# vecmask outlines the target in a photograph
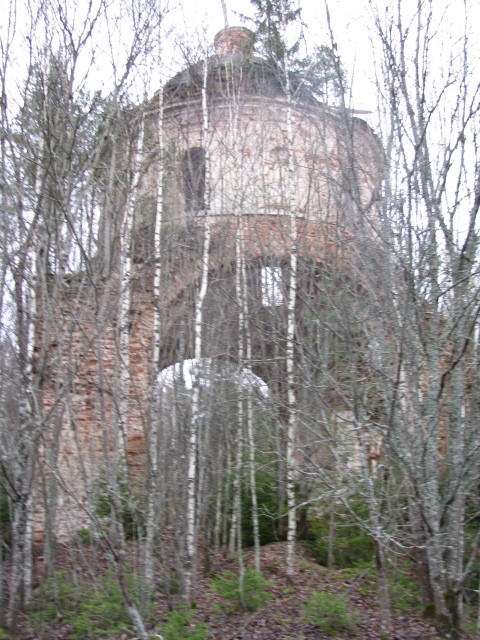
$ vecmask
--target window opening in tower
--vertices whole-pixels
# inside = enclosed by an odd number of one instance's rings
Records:
[[[281,267],[275,266],[262,266],[261,271],[261,283],[262,305],[268,307],[282,306],[284,304],[285,300],[283,288],[283,271]]]
[[[183,160],[182,167],[184,186],[185,206],[186,212],[197,212],[205,209],[205,150],[200,147],[191,147],[185,154]]]

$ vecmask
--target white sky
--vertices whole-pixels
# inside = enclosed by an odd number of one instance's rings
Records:
[[[347,74],[347,80],[352,92],[351,106],[359,110],[376,111],[375,70],[375,58],[371,41],[374,36],[368,0],[327,0],[338,51]],[[151,76],[147,93],[151,95],[157,88],[177,71],[181,65],[180,47],[175,45],[175,39],[192,44],[200,41],[212,43],[214,35],[225,26],[221,0],[160,0],[164,6],[171,6],[165,30],[171,29],[164,51],[164,63],[162,70],[148,69],[149,61],[145,62],[145,77]],[[446,44],[438,53],[438,67],[432,73],[442,72],[442,55],[446,60],[444,67],[448,66],[448,56],[456,36],[463,28],[463,4],[469,5],[472,45],[478,49],[478,25],[480,21],[480,0],[435,0],[434,5],[436,10],[444,7],[447,13],[442,26],[443,32],[437,42]],[[325,0],[300,0],[303,19],[306,25],[305,35],[307,47],[329,42],[325,8]],[[89,85],[97,86],[103,84],[106,92],[111,78],[112,55],[105,27],[96,32],[92,46],[96,47],[93,64],[84,71],[90,75]],[[28,23],[27,0],[0,0],[3,14],[0,18],[0,39],[5,43],[7,15],[2,8],[13,2],[17,4],[18,14],[16,29],[21,33]],[[254,10],[249,0],[226,0],[229,26],[241,24],[238,13],[253,16]],[[132,27],[123,21],[118,12],[121,5],[114,0],[108,4],[111,17],[119,27],[116,37],[128,44],[132,37]],[[85,0],[66,0],[60,0],[68,8],[69,18],[85,11],[88,5]],[[418,0],[401,0],[402,10],[414,11]],[[380,9],[395,4],[397,0],[372,0]],[[18,73],[11,74],[17,79],[22,76],[21,66],[26,67],[28,60],[20,55]],[[93,0],[93,7],[99,1]]]

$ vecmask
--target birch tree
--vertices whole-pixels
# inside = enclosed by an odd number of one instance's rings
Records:
[[[204,61],[202,97],[203,133],[202,145],[205,150],[205,182],[206,192],[205,197],[203,246],[201,262],[201,272],[199,286],[195,300],[194,339],[194,365],[192,384],[192,415],[189,433],[188,456],[187,498],[186,562],[184,580],[184,593],[186,602],[190,603],[192,598],[196,568],[197,522],[196,506],[197,494],[196,490],[198,433],[200,418],[200,402],[201,380],[199,368],[202,356],[203,318],[204,303],[208,287],[210,251],[210,236],[209,201],[209,167],[208,144],[209,124],[207,94],[208,62]]]
[[[473,424],[468,380],[476,366],[469,355],[475,340],[474,331],[479,312],[477,287],[478,253],[479,168],[477,143],[480,87],[478,69],[471,63],[468,42],[468,10],[465,6],[465,28],[449,55],[446,71],[434,80],[428,76],[434,61],[437,29],[441,34],[442,14],[430,3],[419,3],[410,18],[398,7],[395,28],[377,12],[376,22],[384,53],[384,71],[390,117],[389,140],[391,178],[388,183],[388,207],[386,215],[392,233],[403,229],[395,244],[393,292],[397,299],[392,301],[399,352],[396,357],[397,373],[394,386],[396,415],[392,416],[392,444],[412,485],[412,501],[420,509],[431,593],[437,615],[446,622],[447,634],[458,637],[461,614],[462,587],[465,579],[465,511],[466,499],[477,477],[478,469],[471,456],[477,453],[479,444]],[[415,27],[411,32],[406,26],[409,20]]]
[[[161,327],[161,306],[162,254],[161,250],[163,202],[164,157],[163,130],[163,86],[161,78],[161,85],[158,94],[158,114],[156,122],[156,128],[158,148],[158,161],[157,182],[153,261],[154,267],[153,300],[154,315],[151,378],[150,419],[145,437],[148,443],[148,467],[149,473],[145,549],[145,577],[150,589],[154,587],[154,564],[153,555],[155,532],[158,521],[158,492],[159,480],[158,476],[160,415],[157,410],[159,402],[156,396],[159,388],[158,381],[158,365],[160,358],[160,348],[162,336]],[[162,36],[160,23],[158,32],[157,53],[157,65],[161,70],[162,60]]]

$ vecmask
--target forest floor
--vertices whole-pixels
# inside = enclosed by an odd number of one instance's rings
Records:
[[[365,571],[357,570],[330,570],[313,562],[308,550],[301,542],[298,547],[297,573],[293,579],[288,579],[285,570],[285,543],[273,543],[262,548],[262,572],[267,581],[268,602],[254,612],[233,612],[212,585],[212,572],[208,575],[202,575],[196,582],[196,599],[192,624],[203,623],[208,626],[208,638],[219,640],[321,640],[333,637],[343,640],[366,640],[381,638],[379,615],[374,576]],[[391,640],[432,640],[440,638],[438,630],[432,621],[422,618],[419,607],[409,601],[407,605],[397,598],[396,609],[392,615],[392,627]],[[332,594],[335,599],[346,603],[350,619],[349,628],[327,633],[309,620],[305,607],[312,595],[319,592]],[[69,640],[80,636],[72,634],[72,628],[59,613],[56,619],[42,625],[41,631],[33,625],[29,617],[22,618],[21,631],[15,638],[19,640]],[[156,596],[150,626],[153,639],[157,638],[169,614],[180,603],[178,595],[168,595],[159,591]],[[230,571],[238,572],[238,565],[230,559],[226,558],[215,563],[215,574]],[[134,631],[125,630],[114,635],[102,634],[102,639],[129,640],[135,637]],[[247,550],[244,560],[247,566],[253,566],[252,550]],[[465,632],[465,639],[474,640],[477,636]],[[178,640],[189,636],[179,633]],[[98,637],[87,634],[85,638]]]

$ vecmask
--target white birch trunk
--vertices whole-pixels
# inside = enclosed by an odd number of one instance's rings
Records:
[[[141,148],[143,140],[143,117],[137,136],[132,159],[133,173],[130,191],[121,231],[120,246],[120,287],[118,333],[119,351],[119,396],[117,401],[118,413],[118,430],[115,435],[118,460],[118,473],[122,482],[127,482],[127,453],[126,449],[129,411],[130,379],[130,360],[129,355],[130,333],[131,287],[132,275],[132,236],[133,222],[137,197],[137,191],[140,180],[141,168]]]
[[[292,577],[295,572],[296,516],[295,477],[295,455],[297,407],[295,384],[295,336],[296,314],[295,310],[297,290],[297,206],[293,138],[292,111],[292,100],[288,57],[286,53],[284,59],[287,106],[288,165],[288,183],[290,228],[289,247],[290,257],[287,302],[286,370],[287,382],[287,406],[288,416],[286,450],[286,492],[288,513],[287,524],[287,537],[286,570],[287,576]]]
[[[117,444],[119,448],[114,457],[117,461],[115,471],[121,482],[127,482],[127,453],[126,449],[128,422],[130,386],[130,364],[129,353],[131,284],[132,276],[132,235],[134,215],[137,202],[137,195],[141,178],[141,152],[144,135],[144,114],[142,114],[140,126],[135,138],[132,160],[133,173],[128,201],[122,230],[120,248],[120,324],[119,328],[120,356],[120,386],[118,431],[116,435],[118,439]],[[131,597],[124,575],[125,535],[123,525],[123,514],[124,506],[121,502],[120,488],[118,479],[113,485],[112,503],[118,528],[118,543],[119,551],[115,558],[117,577],[128,614],[140,640],[149,640],[141,615]]]
[[[129,319],[131,268],[131,231],[140,169],[139,158],[143,127],[143,120],[136,140],[132,160],[134,164],[131,186],[122,233],[120,248],[120,319],[123,324],[119,327],[120,355],[123,359],[120,363],[121,370],[120,381],[120,396],[117,401],[119,415],[116,421],[109,417],[106,394],[107,384],[107,373],[105,365],[104,338],[105,332],[108,328],[107,309],[112,297],[112,289],[111,282],[107,280],[96,303],[95,322],[95,347],[97,362],[99,417],[103,449],[103,461],[108,498],[111,504],[112,518],[110,535],[106,532],[101,532],[110,549],[109,558],[115,572],[125,606],[138,636],[141,640],[149,640],[140,612],[131,598],[124,574],[124,564],[126,553],[125,535],[123,522],[124,510],[121,493],[120,474],[126,469],[126,455],[123,438],[119,438],[119,424],[122,420],[126,429],[129,394],[129,359],[128,355],[129,337]],[[97,522],[96,517],[91,513],[92,521]],[[112,451],[112,442],[117,449]]]
[[[244,408],[241,384],[241,380],[245,357],[244,337],[245,327],[245,321],[242,282],[242,259],[243,255],[242,228],[243,222],[240,207],[237,207],[237,224],[235,254],[236,263],[235,274],[235,283],[238,313],[237,334],[238,375],[240,383],[240,387],[237,402],[237,425],[235,441],[235,461],[233,485],[233,504],[230,535],[229,553],[234,555],[236,547],[240,558],[241,554],[241,475],[243,451],[243,434]],[[239,560],[241,570],[243,565],[241,560]],[[243,580],[242,574],[239,580]]]
[[[33,563],[33,536],[32,499],[32,494],[30,493],[27,503],[25,542],[24,557],[23,580],[24,606],[28,606],[31,602],[32,598],[32,585]]]
[[[223,495],[222,484],[221,479],[217,484],[216,490],[215,511],[214,529],[213,533],[214,547],[214,556],[216,561],[219,555],[220,549],[220,538],[222,522],[222,499]],[[221,469],[220,463],[219,468]]]
[[[249,316],[247,297],[247,286],[246,267],[244,249],[243,224],[240,205],[238,208],[238,220],[236,250],[237,297],[239,306],[239,331],[242,337],[239,341],[239,362],[244,362],[249,369],[252,360],[252,339],[248,320]],[[254,544],[254,564],[257,571],[261,570],[261,557],[258,510],[258,505],[256,485],[256,459],[254,433],[253,400],[253,390],[251,384],[247,384],[246,413],[248,452],[248,461],[249,481],[251,496],[252,520]],[[244,342],[246,361],[244,356]]]
[[[12,536],[13,544],[11,560],[11,567],[9,583],[9,595],[6,614],[6,620],[8,628],[12,634],[15,634],[18,621],[18,616],[20,609],[22,582],[24,575],[25,541],[28,518],[27,503],[27,499],[21,497],[14,504],[12,527]]]
[[[184,598],[187,603],[191,603],[196,569],[196,530],[197,518],[196,509],[197,487],[196,477],[197,473],[197,462],[198,434],[200,422],[200,398],[201,384],[199,368],[202,356],[203,330],[203,310],[208,287],[208,280],[210,249],[210,238],[211,234],[209,213],[210,187],[210,166],[208,148],[208,136],[209,126],[207,96],[208,59],[204,61],[204,76],[202,92],[203,130],[203,147],[205,151],[205,165],[206,169],[205,182],[206,191],[204,219],[204,235],[201,270],[200,286],[195,300],[194,337],[194,367],[192,385],[192,413],[189,432],[188,445],[187,496],[187,519],[186,556],[184,578]]]
[[[158,411],[159,404],[158,391],[158,380],[161,339],[161,284],[162,266],[161,239],[163,212],[163,174],[164,168],[163,119],[163,82],[161,82],[158,97],[157,138],[158,142],[158,157],[156,207],[156,211],[154,231],[154,257],[153,308],[154,313],[153,334],[153,345],[151,369],[150,394],[150,419],[146,436],[148,456],[148,488],[145,548],[144,552],[145,560],[145,577],[148,588],[153,591],[154,585],[154,543],[158,517],[158,463],[159,455],[158,446],[160,434],[160,417]],[[161,34],[159,34],[158,51],[158,64],[160,69],[162,64],[162,51]]]
[[[258,510],[258,502],[256,482],[256,453],[254,433],[253,398],[253,389],[250,383],[247,388],[247,436],[248,444],[249,480],[251,495],[252,518],[254,545],[254,563],[256,571],[261,572],[261,546]],[[252,361],[252,340],[248,320],[248,312],[246,290],[245,259],[242,263],[243,272],[242,275],[244,290],[245,292],[243,298],[245,307],[246,327],[246,335],[247,367]]]
[[[9,587],[9,597],[6,614],[7,626],[11,632],[15,633],[20,605],[22,588],[26,598],[30,598],[32,562],[27,556],[31,551],[31,530],[29,534],[31,497],[38,440],[41,426],[38,415],[39,408],[34,387],[33,357],[35,341],[35,332],[39,318],[39,284],[38,271],[40,258],[39,248],[34,234],[29,245],[25,249],[19,272],[15,275],[16,283],[15,303],[16,307],[17,339],[19,344],[21,387],[19,401],[19,441],[14,455],[12,476],[16,492],[13,508],[12,536],[13,544],[11,573]],[[39,164],[35,178],[34,213],[37,218],[41,215],[39,209],[42,198],[43,173]],[[44,142],[42,137],[38,160],[43,158]],[[24,211],[19,211],[21,217]],[[22,241],[27,243],[27,237]]]
[[[29,470],[21,479],[22,490],[26,498],[25,511],[25,530],[21,533],[25,536],[23,548],[23,593],[25,606],[30,603],[32,595],[32,572],[33,568],[32,545],[33,540],[32,517],[32,497],[34,470],[35,463],[34,459],[37,449],[37,440],[40,435],[40,418],[38,414],[40,408],[35,397],[33,363],[33,353],[35,341],[35,331],[38,320],[38,281],[36,268],[37,260],[32,257],[32,266],[34,270],[32,274],[32,299],[31,304],[32,318],[29,325],[27,344],[27,354],[25,384],[25,392],[31,399],[31,405],[25,415],[28,425],[27,429],[32,432],[27,439],[27,455],[33,459],[27,462]]]

